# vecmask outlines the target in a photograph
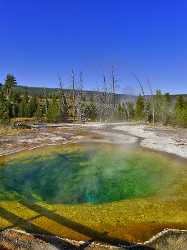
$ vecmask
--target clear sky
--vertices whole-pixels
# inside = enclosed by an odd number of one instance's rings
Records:
[[[68,87],[70,80],[72,67],[77,72],[82,71],[84,75],[84,87],[88,89],[98,89],[101,82],[103,74],[110,76],[111,67],[114,65],[118,74],[118,80],[119,90],[130,92],[138,87],[132,75],[132,71],[136,73],[142,81],[150,80],[153,87],[173,93],[187,93],[187,0],[181,0],[61,0],[0,0],[0,81],[2,82],[8,72],[13,73],[16,77],[19,84],[35,86],[57,87],[57,76],[59,72]]]

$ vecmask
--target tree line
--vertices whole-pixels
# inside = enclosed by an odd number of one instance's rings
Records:
[[[15,90],[17,83],[16,79],[13,75],[8,74],[4,82],[0,87],[0,123],[10,123],[11,119],[16,118],[33,118],[39,121],[54,122],[67,122],[102,121],[141,121],[154,124],[159,123],[165,125],[176,125],[184,127],[187,127],[187,100],[181,95],[174,98],[168,93],[162,94],[160,90],[157,90],[155,94],[145,96],[144,91],[136,99],[136,101],[119,100],[115,92],[117,79],[113,70],[111,76],[111,82],[107,81],[105,75],[103,78],[103,85],[101,90],[89,96],[83,90],[83,81],[81,73],[78,80],[76,79],[74,71],[72,71],[72,89],[68,93],[64,91],[62,79],[59,76],[59,88],[54,94],[48,94],[43,88],[43,93],[38,96],[26,92],[22,93]],[[79,86],[75,86],[77,82],[79,82]]]

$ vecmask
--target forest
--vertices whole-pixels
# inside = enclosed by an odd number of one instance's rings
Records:
[[[7,74],[4,83],[0,85],[0,124],[10,124],[13,119],[32,118],[40,122],[74,122],[97,121],[107,122],[116,121],[138,121],[155,124],[169,125],[176,126],[187,127],[187,99],[185,95],[172,96],[168,93],[162,93],[159,89],[149,95],[145,95],[141,84],[141,94],[133,99],[118,98],[121,96],[115,92],[115,77],[113,76],[110,83],[107,83],[105,76],[104,78],[102,91],[84,91],[80,80],[77,88],[74,72],[72,72],[72,88],[67,91],[63,86],[62,80],[59,76],[59,87],[53,90],[41,88],[38,94],[36,90],[29,89],[18,86],[15,76],[11,74]]]

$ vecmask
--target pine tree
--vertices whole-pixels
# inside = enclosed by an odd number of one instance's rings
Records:
[[[184,100],[183,96],[178,96],[176,100],[175,109],[175,116],[177,125],[184,126],[182,127],[187,127],[187,101]]]
[[[0,91],[0,123],[8,123],[10,119],[8,105],[7,106],[7,101],[4,95],[3,91]]]
[[[183,109],[185,106],[185,104],[184,97],[180,95],[181,96],[177,96],[176,100],[175,109],[176,111],[179,110]]]
[[[49,105],[48,111],[46,115],[47,119],[47,121],[51,122],[55,122],[59,121],[61,113],[60,112],[60,108],[56,97],[54,95],[52,99],[52,100]]]
[[[155,106],[155,121],[158,122],[162,122],[163,114],[163,96],[160,90],[158,90],[157,89],[156,94],[154,98]]]
[[[33,117],[36,112],[37,108],[37,98],[34,96],[32,97],[31,98],[28,104],[27,103],[28,107],[28,115],[29,117]]]
[[[29,98],[27,93],[25,93],[24,96],[23,96],[21,101],[19,105],[19,117],[29,117],[29,103],[28,105]]]
[[[61,90],[60,97],[60,119],[65,122],[66,121],[68,120],[68,105],[66,97],[63,90]]]
[[[127,102],[126,105],[127,119],[127,120],[131,120],[134,119],[135,112],[134,108],[134,104],[131,102]]]
[[[117,118],[120,120],[124,120],[126,117],[126,112],[124,103],[121,104],[120,102],[117,107]]]
[[[144,98],[140,95],[137,99],[135,109],[135,118],[138,120],[143,120],[144,118],[144,109],[145,105],[144,102]]]
[[[117,117],[120,121],[122,118],[122,107],[120,102],[117,106]]]
[[[9,112],[11,117],[16,117],[18,116],[19,108],[19,104],[21,100],[20,95],[17,93],[13,91],[11,95],[11,97],[9,101],[10,101],[10,108]]]
[[[43,116],[43,111],[42,107],[38,102],[37,106],[36,111],[34,115],[37,119],[37,120],[41,120]]]
[[[163,102],[162,117],[162,122],[165,126],[166,125],[171,122],[172,116],[172,108],[171,97],[169,93],[166,93],[163,97]]]
[[[86,120],[90,120],[95,121],[97,117],[97,109],[95,104],[93,103],[88,103],[90,104],[86,104],[82,105],[82,114],[84,114],[85,121]],[[84,107],[84,111],[83,109]]]
[[[145,121],[151,123],[153,120],[153,115],[152,108],[151,104],[152,104],[150,100],[147,100],[145,104]]]
[[[7,98],[7,99],[10,98],[10,97],[12,93],[13,88],[17,85],[16,79],[13,75],[9,74],[7,74],[4,85],[4,91]]]

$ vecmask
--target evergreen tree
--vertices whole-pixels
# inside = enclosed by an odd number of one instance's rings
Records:
[[[28,105],[29,98],[27,94],[26,92],[23,97],[19,105],[19,117],[29,117],[29,103]]]
[[[33,117],[36,112],[37,108],[37,100],[36,96],[35,96],[31,97],[31,98],[28,104],[27,103],[28,109],[28,111],[27,112],[29,117]]]
[[[176,111],[179,110],[183,109],[185,106],[185,102],[184,97],[180,95],[181,96],[177,96],[176,100],[175,109]]]
[[[11,117],[17,117],[19,112],[19,104],[21,101],[20,95],[17,93],[16,94],[13,90],[10,100],[10,102],[11,104],[9,112]]]
[[[134,119],[135,112],[134,108],[134,104],[131,102],[127,102],[126,105],[127,119],[130,120]]]
[[[122,120],[122,106],[120,102],[117,107],[117,118],[120,120]]]
[[[138,120],[143,120],[144,118],[144,109],[145,105],[144,102],[144,98],[140,95],[137,99],[135,109],[135,118]]]
[[[97,109],[95,104],[93,103],[89,103],[91,104],[86,104],[82,107],[84,107],[84,111],[83,109],[82,114],[84,114],[86,120],[90,120],[95,121],[97,117]]]
[[[120,102],[117,107],[117,117],[119,120],[123,120],[126,119],[126,115],[125,104],[123,103],[121,104]]]
[[[160,90],[158,90],[157,89],[156,94],[154,98],[155,106],[155,120],[156,122],[160,122],[162,121],[163,113],[163,98],[162,94]]]
[[[145,106],[145,121],[151,123],[153,119],[152,108],[151,103],[148,99],[148,101],[146,101]]]
[[[52,122],[56,122],[60,120],[61,111],[56,97],[54,95],[52,99],[52,100],[49,105],[48,111],[46,115],[47,119],[47,121]]]
[[[16,79],[13,75],[9,74],[7,74],[4,85],[4,91],[7,98],[11,98],[10,97],[12,93],[13,88],[17,85]]]
[[[184,100],[183,96],[178,96],[176,100],[175,109],[175,113],[176,121],[177,125],[184,126],[182,127],[187,127],[187,101]]]
[[[7,106],[7,101],[4,95],[3,91],[0,91],[0,123],[8,123],[10,119],[8,105]]]
[[[163,97],[163,102],[162,117],[162,122],[164,125],[168,125],[166,124],[171,123],[173,107],[172,108],[171,98],[169,93],[166,93]]]
[[[61,89],[60,96],[60,116],[61,120],[65,122],[66,121],[68,120],[68,105],[65,94],[64,93],[63,89]]]
[[[37,120],[41,120],[43,116],[43,108],[42,107],[38,102],[37,106],[36,111],[34,115],[37,119]]]

